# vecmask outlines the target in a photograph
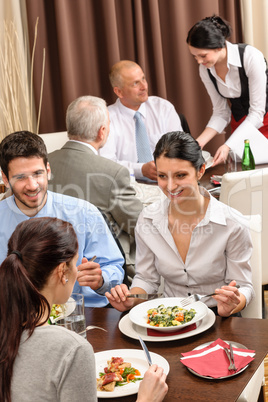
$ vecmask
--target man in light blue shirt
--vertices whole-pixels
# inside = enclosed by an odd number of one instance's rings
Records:
[[[102,216],[96,207],[86,201],[47,191],[50,169],[47,159],[47,153],[44,141],[37,135],[26,131],[13,133],[4,138],[0,145],[0,164],[5,185],[12,190],[14,195],[0,202],[0,263],[7,257],[7,243],[17,224],[27,219],[46,216],[55,217],[72,223],[78,238],[79,247],[78,270],[77,281],[74,287],[74,292],[84,293],[85,298],[85,306],[102,307],[109,304],[104,294],[116,285],[122,283],[124,274],[123,266],[124,260]],[[89,261],[94,255],[98,256],[95,261]]]

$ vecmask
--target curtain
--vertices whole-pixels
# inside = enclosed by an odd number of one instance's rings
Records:
[[[268,26],[267,22],[268,10],[268,1],[266,0],[247,0],[240,0],[241,6],[241,13],[243,32],[243,42],[247,43],[259,49],[264,55],[267,61],[268,59]]]
[[[232,42],[242,41],[240,6],[240,0],[26,0],[30,41],[32,41],[35,20],[39,16],[39,26],[35,65],[35,96],[39,99],[40,76],[43,46],[46,50],[46,66],[40,130],[41,133],[65,130],[65,115],[67,107],[71,101],[80,96],[88,94],[104,98],[108,104],[113,103],[116,99],[108,79],[109,69],[113,64],[121,59],[135,60],[144,70],[149,86],[149,94],[165,98],[172,102],[178,112],[185,115],[193,136],[197,137],[204,128],[210,116],[211,110],[210,100],[199,77],[197,64],[189,53],[186,39],[188,31],[195,22],[214,13],[220,15],[231,23],[233,29]],[[224,136],[218,136],[206,148],[213,153],[224,141]]]

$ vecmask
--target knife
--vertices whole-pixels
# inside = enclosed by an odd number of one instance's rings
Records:
[[[158,293],[156,294],[132,294],[125,296],[128,298],[139,298],[145,300],[150,300],[163,297],[163,293]]]
[[[146,359],[150,367],[152,364],[152,362],[150,354],[147,347],[141,337],[139,335],[139,340],[142,347],[145,353]]]

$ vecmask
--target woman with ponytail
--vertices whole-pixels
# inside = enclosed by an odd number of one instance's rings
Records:
[[[211,99],[213,109],[213,113],[204,131],[198,136],[197,140],[202,148],[218,133],[222,132],[231,120],[232,135],[240,125],[245,129],[254,126],[268,139],[268,85],[267,80],[268,72],[266,62],[262,53],[252,46],[244,44],[233,44],[226,40],[231,36],[231,26],[219,16],[214,15],[198,22],[188,31],[187,41],[190,52],[194,57],[199,65],[199,74]],[[234,144],[235,136],[231,136],[215,153],[213,164],[216,165],[226,160],[229,151]]]
[[[97,402],[97,395],[95,361],[92,346],[81,336],[60,326],[48,324],[52,304],[64,304],[71,295],[77,275],[78,244],[75,232],[71,224],[56,218],[43,217],[26,220],[18,225],[9,240],[7,256],[0,267],[0,402],[34,402],[41,401],[54,402],[58,401],[65,402],[81,401],[86,402]],[[153,364],[147,371],[141,384],[137,402],[159,402],[163,400],[168,388],[165,381],[166,377],[161,368]]]
[[[85,339],[73,332],[57,326],[48,324],[51,307],[53,303],[61,304],[66,302],[71,294],[77,275],[76,267],[78,247],[76,235],[71,224],[55,218],[38,218],[25,221],[19,224],[9,240],[8,247],[8,254],[0,268],[0,400],[5,402],[40,401],[96,401],[95,369],[94,354],[91,346]]]

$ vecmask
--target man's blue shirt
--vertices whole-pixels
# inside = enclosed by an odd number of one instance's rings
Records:
[[[78,266],[81,262],[83,257],[89,259],[96,255],[97,257],[95,262],[99,263],[102,270],[102,274],[104,282],[102,287],[97,292],[86,286],[82,286],[76,281],[73,291],[77,293],[83,293],[85,298],[85,306],[102,307],[108,303],[104,293],[123,281],[124,271],[122,267],[124,262],[123,258],[110,231],[101,214],[95,206],[86,201],[72,197],[47,191],[47,201],[43,208],[32,218],[29,217],[19,210],[15,202],[14,195],[0,202],[0,264],[6,257],[8,240],[18,224],[24,220],[42,217],[55,217],[70,222],[73,226],[78,238],[79,250]]]

